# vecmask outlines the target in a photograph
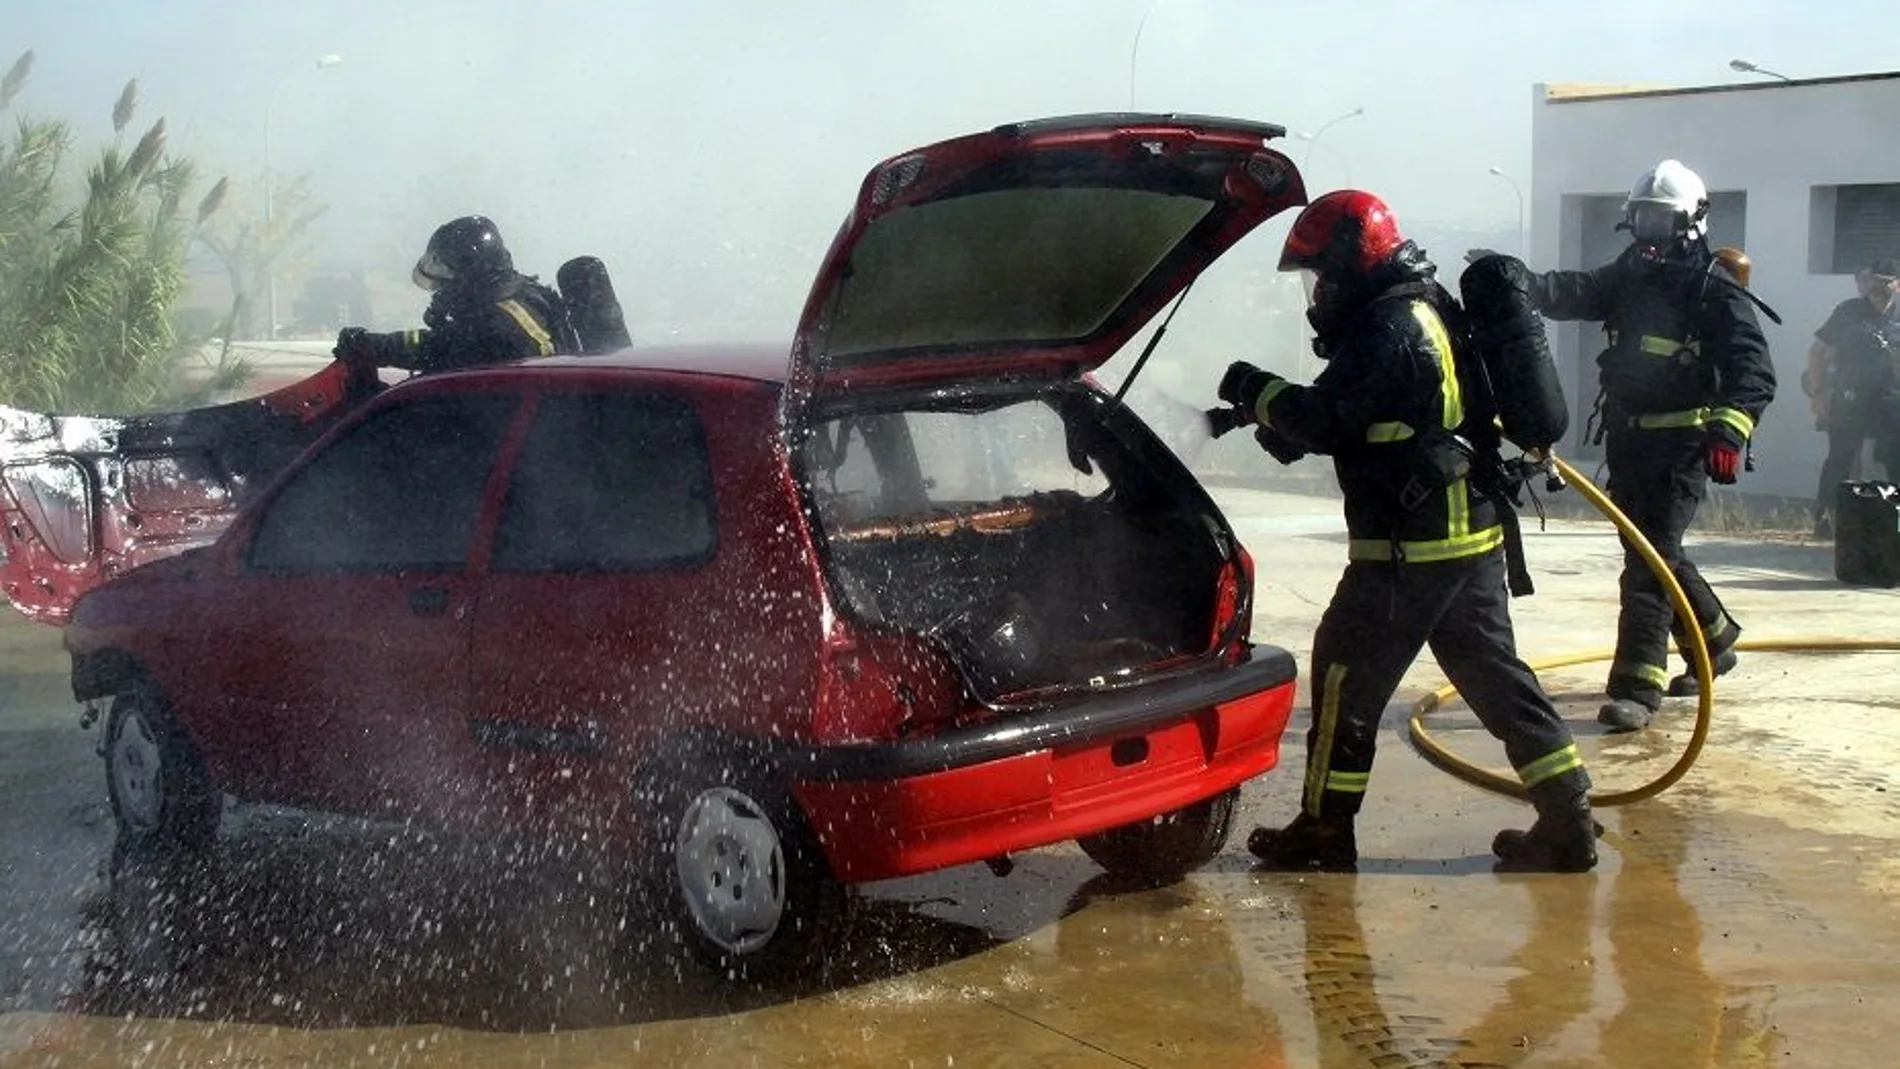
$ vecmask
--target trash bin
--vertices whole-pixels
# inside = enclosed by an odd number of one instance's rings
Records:
[[[1900,488],[1893,483],[1876,481],[1845,481],[1839,484],[1836,497],[1835,572],[1837,579],[1850,585],[1888,587],[1900,586]]]

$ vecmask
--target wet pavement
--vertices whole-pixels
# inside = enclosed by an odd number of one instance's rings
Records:
[[[1248,786],[1233,844],[1209,867],[1171,888],[1116,887],[1072,846],[1023,854],[1007,878],[979,866],[866,887],[846,961],[798,990],[737,995],[680,961],[666,938],[616,894],[618,876],[587,858],[544,856],[274,809],[235,812],[212,868],[177,871],[116,855],[99,762],[66,691],[55,631],[5,616],[0,632],[0,1066],[575,1066],[1530,1066],[1707,1067],[1889,1064],[1891,1020],[1900,1007],[1900,777],[1895,654],[1753,652],[1718,688],[1717,720],[1702,758],[1681,783],[1654,800],[1606,812],[1603,865],[1587,876],[1493,876],[1487,847],[1495,830],[1527,821],[1526,808],[1467,788],[1411,754],[1404,737],[1409,703],[1443,681],[1427,658],[1392,707],[1359,836],[1363,861],[1354,875],[1254,873],[1241,842],[1254,823],[1282,823],[1296,806],[1305,717],[1296,720],[1281,768]],[[1691,550],[1754,640],[1900,637],[1900,592],[1841,588],[1826,543],[1700,537]],[[1218,493],[1261,565],[1256,637],[1304,653],[1344,556],[1335,501],[1225,489]],[[1531,523],[1528,550],[1540,593],[1515,603],[1521,649],[1532,660],[1608,647],[1613,637],[1617,544],[1602,523]],[[1604,737],[1593,721],[1600,665],[1546,672],[1604,790],[1635,787],[1671,764],[1690,734],[1694,703],[1673,701],[1651,731]],[[1455,705],[1432,719],[1438,739],[1483,764],[1502,764],[1498,747]]]

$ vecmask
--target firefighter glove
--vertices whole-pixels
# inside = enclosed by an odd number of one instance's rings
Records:
[[[377,350],[374,337],[369,331],[361,327],[345,327],[339,333],[331,354],[337,359],[352,363],[365,363],[374,361]]]
[[[405,351],[404,335],[400,332],[392,333],[373,332],[360,327],[349,327],[340,331],[333,352],[334,357],[356,367],[373,370],[377,368],[396,364]]]
[[[1255,427],[1254,436],[1258,445],[1283,465],[1289,465],[1307,456],[1306,452],[1270,426],[1262,424]]]
[[[1710,424],[1704,444],[1704,465],[1711,479],[1718,484],[1734,484],[1740,469],[1743,443],[1738,433],[1725,424]]]
[[[1231,363],[1219,383],[1217,394],[1222,401],[1253,411],[1260,394],[1273,382],[1280,381],[1282,377],[1243,361]]]

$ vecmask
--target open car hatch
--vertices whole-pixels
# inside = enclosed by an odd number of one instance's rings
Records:
[[[1306,200],[1300,175],[1286,156],[1267,146],[1284,128],[1242,120],[1176,115],[1098,114],[1012,124],[893,156],[871,170],[819,273],[803,313],[792,356],[791,381],[819,394],[891,384],[1080,374],[1100,366],[1216,258],[1261,222]]]

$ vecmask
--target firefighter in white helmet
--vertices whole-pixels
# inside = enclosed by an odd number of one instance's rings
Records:
[[[1542,314],[1552,319],[1602,321],[1608,344],[1598,358],[1601,391],[1593,438],[1605,444],[1609,494],[1667,561],[1687,595],[1719,675],[1735,667],[1739,628],[1685,552],[1682,539],[1707,491],[1708,482],[1735,483],[1749,439],[1777,386],[1770,355],[1751,300],[1730,264],[1712,254],[1705,237],[1709,200],[1704,181],[1679,161],[1667,158],[1639,176],[1627,197],[1623,224],[1633,242],[1615,261],[1591,271],[1554,271],[1531,277],[1529,289]],[[1615,731],[1647,727],[1664,695],[1695,695],[1697,678],[1689,672],[1669,677],[1670,631],[1682,632],[1660,582],[1632,547],[1626,545],[1617,644],[1599,720]]]

